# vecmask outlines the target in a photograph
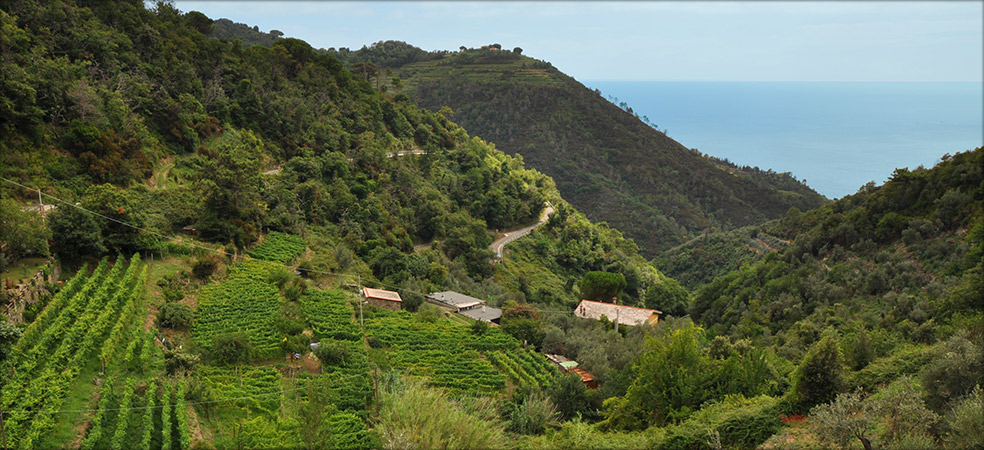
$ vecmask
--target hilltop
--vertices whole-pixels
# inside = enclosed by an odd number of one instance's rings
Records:
[[[528,165],[554,178],[561,194],[593,220],[608,222],[639,243],[642,253],[650,257],[710,230],[727,231],[781,217],[790,208],[811,209],[826,203],[826,199],[788,174],[736,166],[690,149],[639,119],[629,108],[622,109],[548,63],[522,55],[522,49],[464,49],[454,52],[426,52],[403,42],[385,41],[354,51],[346,49],[328,50],[346,64],[389,89],[405,92],[424,108],[435,110],[450,106],[455,121],[473,133],[495,143],[500,150],[512,155],[521,155]],[[373,63],[369,71],[363,63]]]

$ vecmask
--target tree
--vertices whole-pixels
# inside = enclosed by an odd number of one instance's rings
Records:
[[[648,344],[651,349],[636,360],[636,376],[623,397],[614,397],[605,401],[605,425],[616,429],[639,430],[654,425],[661,425],[671,421],[685,418],[711,396],[713,386],[717,384],[713,363],[703,350],[700,343],[703,338],[703,330],[688,321],[685,326],[672,331],[661,337],[650,340]]]
[[[93,216],[77,208],[69,206],[64,206],[54,211],[50,216],[50,225],[55,252],[61,257],[72,260],[77,260],[83,256],[90,255],[99,255],[107,250],[103,242],[100,225]]]
[[[47,256],[49,250],[48,246],[49,230],[43,223],[40,214],[29,211],[22,211],[20,207],[13,199],[4,198],[0,200],[0,242],[5,244],[0,246],[0,271],[21,257],[34,254],[43,256]]]
[[[929,430],[940,418],[926,407],[916,380],[911,376],[906,375],[898,379],[872,397],[872,407],[888,425],[884,433],[884,442],[899,442],[908,437],[926,435]]]
[[[848,356],[849,362],[853,370],[860,370],[867,366],[875,357],[875,353],[864,327],[861,326],[848,350]]]
[[[266,206],[260,193],[262,185],[262,141],[249,130],[226,130],[216,144],[217,156],[206,160],[200,172],[199,187],[202,192],[205,209],[205,213],[199,221],[198,228],[204,238],[219,242],[235,242],[237,246],[244,247],[258,238],[258,227],[264,220]]]
[[[659,310],[667,314],[680,317],[687,313],[689,296],[686,290],[675,280],[671,278],[663,278],[648,288],[644,295],[644,303],[647,308]]]
[[[923,371],[922,376],[922,384],[926,391],[926,398],[928,406],[935,411],[942,411],[946,405],[970,392],[977,385],[984,382],[984,349],[969,339],[966,331],[960,331],[945,342],[941,349]]]
[[[82,203],[85,208],[114,220],[100,219],[101,233],[105,246],[110,250],[128,253],[156,247],[156,237],[141,230],[146,226],[146,215],[129,190],[121,189],[111,184],[106,183],[90,186],[86,191]]]
[[[812,346],[804,357],[801,363],[794,372],[791,393],[796,403],[804,409],[833,400],[836,395],[844,390],[846,383],[844,376],[843,360],[839,346],[833,336],[828,335]]]
[[[524,305],[517,305],[503,311],[501,322],[501,330],[520,340],[537,347],[541,344],[545,334],[538,314],[531,307]]]
[[[523,50],[523,49],[519,47],[515,47],[513,50],[513,52],[517,54],[521,54]]]
[[[585,274],[583,278],[578,282],[578,287],[584,299],[599,301],[606,301],[610,302],[612,298],[617,296],[626,286],[626,279],[621,273],[617,273],[596,271],[592,271]]]
[[[816,434],[824,440],[846,448],[852,439],[858,439],[866,450],[871,450],[872,448],[869,436],[875,425],[871,410],[865,403],[863,393],[859,390],[852,393],[842,393],[829,403],[814,407],[810,413],[811,421],[817,430]]]

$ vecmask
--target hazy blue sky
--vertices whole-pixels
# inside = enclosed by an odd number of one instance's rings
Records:
[[[773,2],[453,2],[284,2],[176,1],[176,6],[183,11],[198,10],[213,18],[223,17],[306,40],[314,47],[356,49],[380,40],[402,40],[427,50],[455,50],[462,45],[474,47],[497,42],[510,49],[519,45],[527,55],[547,61],[579,80],[794,81],[982,81],[982,57],[982,1],[939,2]]]

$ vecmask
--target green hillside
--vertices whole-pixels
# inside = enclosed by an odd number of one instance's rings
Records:
[[[11,376],[0,379],[0,399],[7,439],[13,447],[151,448],[230,447],[376,448],[397,420],[399,402],[370,390],[374,382],[393,393],[405,388],[446,401],[464,397],[503,398],[522,384],[538,382],[540,399],[556,375],[538,353],[518,348],[533,322],[506,319],[502,328],[487,329],[423,304],[425,293],[452,289],[512,308],[571,308],[579,296],[572,286],[589,271],[609,271],[634,281],[622,301],[638,303],[650,287],[668,283],[628,239],[586,220],[560,197],[551,179],[467,132],[444,115],[420,109],[404,93],[380,91],[335,58],[296,39],[273,38],[271,47],[218,37],[214,22],[198,12],[181,12],[169,4],[22,1],[4,4],[1,10],[3,75],[0,85],[0,202],[4,224],[0,236],[0,268],[13,274],[44,265],[46,275],[60,268],[61,283],[41,279],[38,299],[13,301],[24,308],[1,322],[0,363]],[[488,248],[496,232],[535,223],[548,201],[564,212],[561,219],[579,233],[537,240],[548,251],[522,259],[565,288],[549,297],[534,289],[527,298],[513,273],[497,269],[511,264],[511,246],[498,266]],[[356,295],[340,288],[357,283],[400,291],[406,312],[361,311]],[[37,203],[39,193],[50,209],[42,216],[26,207]],[[576,252],[553,250],[562,244],[579,246]],[[312,353],[308,344],[321,341],[322,351]],[[304,354],[300,361],[283,358],[295,352]]]
[[[606,221],[639,243],[643,253],[649,257],[710,230],[730,230],[780,217],[791,207],[807,210],[822,205],[826,199],[788,174],[735,166],[689,149],[635,117],[630,108],[623,110],[549,64],[506,49],[496,50],[489,48],[427,53],[402,42],[386,41],[355,51],[344,49],[332,52],[351,67],[367,61],[374,65],[366,74],[388,89],[406,91],[420,106],[433,110],[450,107],[455,121],[475,134],[493,142],[504,152],[521,156],[528,165],[554,178],[561,194],[594,221]]]
[[[693,293],[641,256],[637,242],[609,224],[593,222],[544,174],[457,125],[457,113],[421,109],[402,90],[427,88],[388,80],[384,65],[345,65],[346,53],[318,51],[298,39],[273,38],[271,47],[216,36],[213,21],[198,12],[181,12],[168,3],[21,0],[0,5],[0,267],[4,275],[0,327],[0,417],[6,447],[103,449],[651,448],[660,449],[727,448],[981,448],[984,357],[984,240],[984,148],[945,157],[936,168],[897,172],[890,182],[815,209],[776,207],[777,220],[706,238],[710,251],[672,267]],[[808,199],[807,189],[787,176],[743,171],[695,154],[651,130],[633,135],[638,119],[601,101],[583,106],[611,112],[609,138],[623,132],[649,143],[682,177],[666,177],[666,186],[687,186],[687,195],[665,200],[698,218],[716,204],[738,208],[740,194],[767,196],[782,184],[792,199]],[[494,85],[497,65],[527,62],[514,52],[479,50],[437,56],[378,45],[364,50],[438,70],[446,57],[471,58],[462,74]],[[426,302],[427,293],[451,290],[480,299],[503,313],[498,327]],[[592,319],[574,316],[580,299],[612,299],[625,306],[660,309],[659,324],[620,322],[634,308]],[[538,98],[532,83],[571,83],[545,65],[516,73],[537,105],[564,97]],[[359,286],[397,291],[402,301],[364,300]],[[491,242],[540,223],[496,257]],[[563,373],[544,353],[575,359],[581,372]],[[697,233],[666,219],[681,239]],[[612,152],[605,168],[631,157]],[[726,229],[724,215],[701,219]],[[547,205],[554,211],[544,223],[537,221]],[[673,252],[703,247],[695,240]]]

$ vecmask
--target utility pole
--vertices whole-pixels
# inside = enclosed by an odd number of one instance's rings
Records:
[[[361,275],[359,275],[358,278],[359,301],[360,323],[360,327],[364,335],[363,305],[363,295],[362,297],[363,290],[361,284]]]
[[[7,449],[8,448],[7,444],[4,424],[3,413],[2,407],[0,407],[0,434],[2,434],[3,449]]]
[[[616,315],[615,330],[617,333],[619,329],[620,313],[620,308],[618,308],[617,303],[617,297],[613,297],[613,302],[616,306]]]
[[[38,189],[39,207],[39,212],[43,220],[47,217],[45,217],[45,212],[42,197],[41,191],[42,190]]]

